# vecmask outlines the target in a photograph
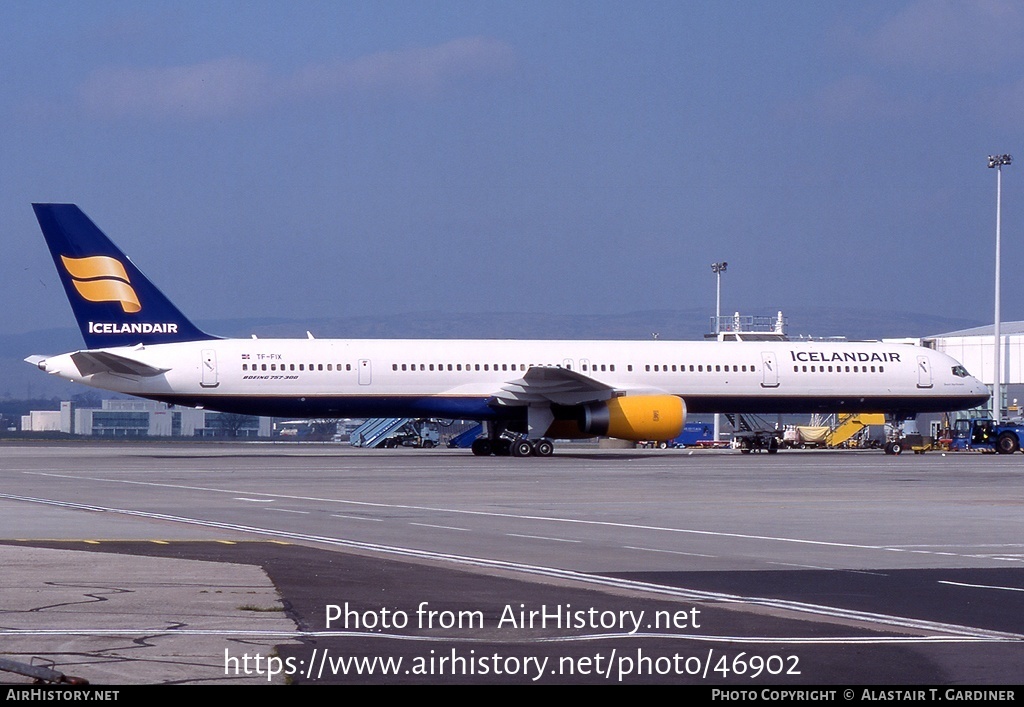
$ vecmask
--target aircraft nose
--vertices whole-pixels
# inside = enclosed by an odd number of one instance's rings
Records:
[[[991,396],[991,392],[988,387],[978,379],[974,378],[974,391],[976,395],[983,396],[987,398]]]

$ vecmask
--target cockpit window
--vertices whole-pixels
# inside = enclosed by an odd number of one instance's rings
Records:
[[[961,365],[956,366],[952,367],[952,371],[953,375],[958,377],[965,378],[970,376],[967,370]]]

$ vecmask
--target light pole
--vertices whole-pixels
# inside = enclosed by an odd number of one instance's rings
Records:
[[[716,262],[711,264],[711,268],[717,279],[716,296],[716,307],[715,330],[716,338],[720,331],[720,314],[721,292],[721,274],[726,271],[727,266],[727,262]]]
[[[997,169],[997,200],[996,233],[995,278],[994,331],[994,350],[993,421],[998,424],[1001,420],[1001,334],[1000,330],[1001,318],[1000,308],[1001,300],[1001,283],[1000,279],[1001,259],[1001,167],[1012,163],[1012,156],[1008,154],[1001,155],[989,155],[988,160],[988,167]]]
[[[727,265],[726,261],[711,263],[712,272],[716,275],[716,306],[715,329],[716,341],[719,337],[720,331],[721,282],[721,274],[726,271]],[[713,427],[713,439],[717,444],[720,434],[720,414],[715,412]]]

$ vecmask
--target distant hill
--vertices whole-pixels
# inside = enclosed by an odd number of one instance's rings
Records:
[[[305,337],[308,329],[316,338],[398,338],[589,339],[648,340],[656,332],[662,340],[701,340],[711,324],[705,307],[676,310],[655,310],[609,315],[567,315],[519,312],[454,314],[447,311],[313,319],[236,319],[198,322],[202,329],[219,335],[233,337]],[[981,325],[987,322],[927,314],[854,309],[804,308],[784,312],[789,322],[789,336],[844,336],[850,339],[875,339],[895,337],[921,337]],[[27,355],[58,353],[82,347],[81,335],[73,327],[0,335],[0,398],[68,398],[87,389],[40,373],[22,361]],[[775,317],[774,311],[750,311],[742,313]]]
[[[208,323],[207,330],[228,336],[302,337],[309,331],[318,338],[481,338],[504,339],[649,339],[655,331],[662,340],[700,340],[711,327],[711,319],[704,309],[693,308],[684,310],[655,310],[607,315],[569,315],[513,312],[456,314],[441,312],[406,313],[378,317],[360,316],[303,320],[234,320]],[[897,337],[922,337],[982,324],[979,320],[912,313],[898,313],[850,309],[807,308],[797,312],[783,312],[789,321],[788,332],[792,337],[807,336],[821,337],[842,336],[851,339],[875,339]],[[742,312],[773,317],[776,312]]]

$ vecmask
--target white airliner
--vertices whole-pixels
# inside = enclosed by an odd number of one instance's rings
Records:
[[[169,403],[244,414],[292,417],[433,417],[484,421],[484,433],[473,445],[474,454],[550,455],[554,438],[606,436],[629,440],[667,440],[679,435],[688,413],[882,412],[899,421],[923,412],[949,411],[979,406],[990,397],[987,388],[953,359],[934,350],[902,344],[860,343],[489,340],[221,339],[198,330],[74,204],[37,204],[33,206],[88,348],[55,356],[31,356],[25,360],[46,372],[74,382]]]

